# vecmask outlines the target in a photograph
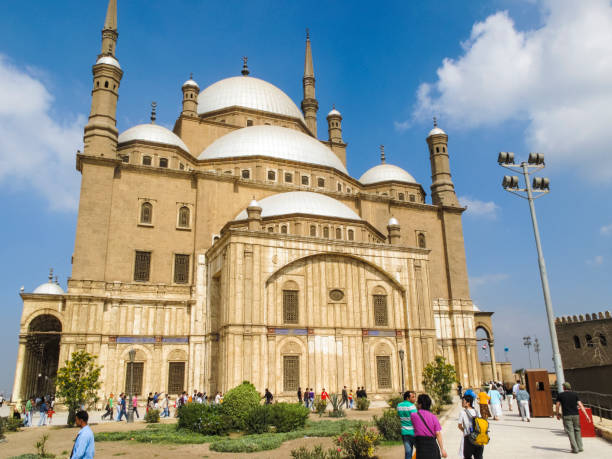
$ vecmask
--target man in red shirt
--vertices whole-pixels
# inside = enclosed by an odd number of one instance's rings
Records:
[[[329,395],[326,391],[324,387],[322,390],[321,396],[321,400],[323,401],[327,401],[328,397],[329,399]]]

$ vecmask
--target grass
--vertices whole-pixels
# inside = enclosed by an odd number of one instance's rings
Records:
[[[210,443],[210,450],[221,452],[251,452],[264,451],[279,448],[283,442],[304,437],[328,437],[338,435],[347,430],[357,426],[361,422],[343,419],[338,421],[325,420],[319,421],[307,421],[305,428],[285,433],[271,433],[248,435],[242,435],[235,438],[215,436],[207,436],[181,429],[177,429],[175,424],[148,425],[146,429],[120,432],[113,432],[99,433],[95,435],[95,441],[133,441],[151,443],[180,444],[195,444]]]

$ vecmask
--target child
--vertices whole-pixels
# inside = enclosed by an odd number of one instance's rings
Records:
[[[348,396],[349,402],[349,408],[352,409],[353,407],[353,392],[352,388],[349,392]]]

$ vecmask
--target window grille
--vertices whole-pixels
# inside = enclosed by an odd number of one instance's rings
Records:
[[[242,170],[241,174],[243,179],[249,179],[250,177],[250,170],[246,169],[244,170]]]
[[[186,206],[182,206],[179,210],[179,217],[178,226],[182,228],[187,228],[189,227],[190,219],[190,209]]]
[[[316,237],[316,227],[315,225],[311,225],[310,228],[310,236],[312,237]]]
[[[283,234],[287,234],[288,230],[286,225],[282,225],[284,226],[281,226],[281,233]]]
[[[149,281],[150,270],[151,252],[143,251],[136,251],[135,258],[134,277],[134,281],[138,281],[145,282]]]
[[[168,393],[173,394],[181,394],[184,390],[185,368],[185,362],[169,362],[168,379]]]
[[[329,229],[328,227],[324,227],[323,230],[323,237],[328,238],[329,238]]]
[[[409,197],[410,202],[415,202],[416,198],[414,197],[416,196],[411,194]]]
[[[387,301],[387,295],[373,295],[374,310],[375,326],[388,326]]]
[[[321,188],[325,187],[325,182],[324,178],[318,178],[317,182],[317,186]]]
[[[125,390],[126,394],[136,395],[140,395],[142,391],[143,374],[144,364],[143,362],[127,362],[126,367]]]
[[[188,283],[189,277],[189,255],[181,254],[175,254],[174,283]]]
[[[348,231],[348,239],[349,241],[353,241],[354,239],[354,231],[350,229]]]
[[[290,183],[292,183],[293,179],[293,174],[289,173],[285,173],[285,182]]]
[[[283,356],[283,390],[286,392],[293,392],[297,391],[299,382],[299,356]]]
[[[140,222],[146,224],[151,224],[152,222],[152,204],[148,202],[144,202],[141,206],[141,209]]]
[[[284,323],[293,324],[298,324],[298,291],[294,290],[283,290],[283,311]]]
[[[277,180],[276,179],[276,175],[275,171],[271,170],[269,170],[267,174],[267,176],[268,180],[273,181]]]
[[[404,193],[399,193],[398,195],[398,199],[401,201],[404,201],[405,200],[405,196]]]
[[[342,232],[341,228],[336,228],[336,239],[341,239],[342,237]]]
[[[426,248],[426,238],[424,234],[423,233],[419,233],[418,238],[418,246],[421,248]]]
[[[163,168],[167,168],[168,166],[168,159],[166,158],[160,158],[159,162],[159,166]]]
[[[391,382],[391,369],[390,356],[376,356],[377,371],[377,375],[378,385],[379,389],[389,389],[392,387]]]
[[[305,175],[303,175],[301,179],[302,185],[304,185],[308,186],[309,184],[309,177]]]
[[[152,162],[151,157],[149,156],[143,156],[143,157],[142,161],[143,165],[150,166]]]

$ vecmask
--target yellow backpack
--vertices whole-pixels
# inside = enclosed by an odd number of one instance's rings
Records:
[[[482,446],[487,445],[490,439],[489,436],[489,424],[487,420],[483,418],[476,416],[475,417],[471,416],[468,410],[466,408],[466,413],[468,417],[472,423],[472,431],[468,434],[468,439],[473,445]]]

